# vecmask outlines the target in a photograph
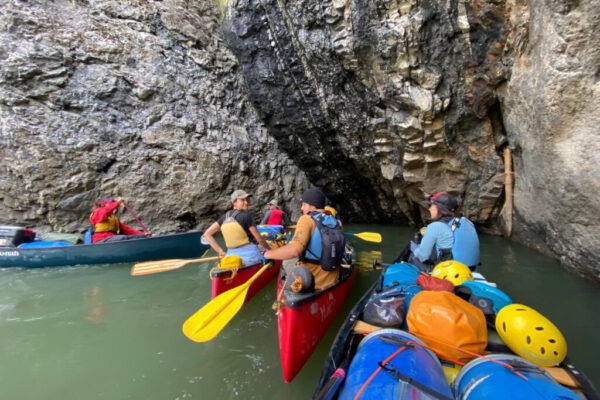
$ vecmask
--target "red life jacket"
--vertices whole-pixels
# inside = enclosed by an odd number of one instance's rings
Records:
[[[267,221],[267,225],[281,225],[282,219],[283,211],[278,209],[272,209],[271,212],[269,219]]]

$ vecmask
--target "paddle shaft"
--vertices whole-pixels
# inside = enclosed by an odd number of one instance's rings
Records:
[[[345,377],[345,369],[341,368],[336,369],[332,375],[315,398],[315,400],[331,400],[336,393],[341,385]]]
[[[348,367],[350,361],[352,350],[356,335],[351,334],[351,336],[348,342],[348,348],[341,361],[341,363],[339,366],[330,377],[329,379],[315,398],[315,400],[331,400],[336,394],[342,383],[345,378]]]
[[[135,214],[127,204],[128,203],[123,202],[123,204],[128,211],[144,231],[145,232],[149,232],[149,231],[144,225],[141,221]]]
[[[371,242],[380,243],[382,239],[380,234],[378,233],[370,232],[354,233],[348,232],[344,232],[345,235],[358,237],[359,238],[365,241]],[[286,229],[295,229],[297,225],[290,225],[292,226],[287,226]]]
[[[169,260],[153,261],[138,263],[133,266],[131,271],[131,275],[133,276],[150,274],[162,272],[180,268],[188,264],[202,262],[216,260],[221,258],[218,256],[214,256],[212,257],[207,257],[198,259],[182,260]]]

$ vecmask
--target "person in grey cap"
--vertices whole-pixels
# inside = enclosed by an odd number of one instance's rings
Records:
[[[462,263],[474,269],[479,262],[479,240],[473,224],[467,219],[456,214],[458,203],[454,197],[446,192],[438,192],[422,202],[428,206],[432,221],[426,228],[422,238],[418,236],[409,243],[410,251],[402,252],[406,255],[403,260],[419,267],[422,271],[429,272],[440,262],[453,259]]]
[[[286,212],[280,209],[276,200],[274,199],[269,202],[269,209],[264,216],[259,225],[282,225],[285,227],[291,225],[291,221],[289,217]]]
[[[222,216],[207,229],[202,236],[217,253],[221,257],[234,254],[240,256],[244,265],[253,265],[262,262],[262,255],[257,243],[269,251],[270,247],[263,237],[259,234],[252,216],[247,211],[251,195],[243,190],[239,189],[233,192],[230,197],[233,209],[229,211]],[[228,250],[225,252],[216,241],[214,236],[218,231],[222,232]]]

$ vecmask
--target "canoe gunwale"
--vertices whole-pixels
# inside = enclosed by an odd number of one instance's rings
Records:
[[[322,296],[342,285],[355,273],[353,266],[349,274],[342,280],[340,280],[334,284],[322,289],[318,291],[313,292],[304,294],[295,293],[288,289],[283,289],[283,305],[287,307],[287,308],[296,309],[306,304],[314,302]],[[291,294],[293,298],[290,301],[289,296]]]

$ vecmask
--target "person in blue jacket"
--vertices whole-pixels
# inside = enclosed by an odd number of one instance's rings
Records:
[[[410,242],[410,251],[408,255],[408,262],[418,266],[423,272],[430,272],[434,266],[443,261],[453,259],[462,263],[473,269],[479,264],[479,240],[473,224],[467,219],[456,214],[457,200],[451,195],[446,192],[438,192],[423,202],[429,206],[429,211],[432,221],[426,228],[425,232],[420,241],[416,238]]]

